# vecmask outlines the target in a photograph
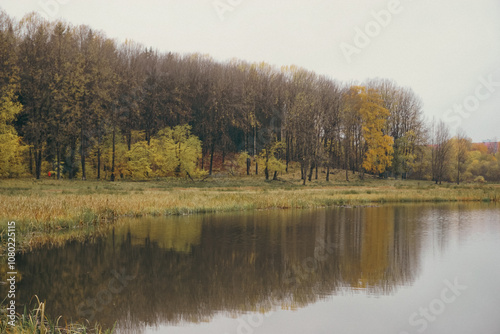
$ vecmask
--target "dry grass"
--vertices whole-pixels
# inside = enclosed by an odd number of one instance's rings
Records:
[[[5,311],[0,314],[0,333],[23,334],[31,334],[35,333],[40,334],[89,334],[93,333],[98,334],[110,334],[114,332],[114,328],[104,330],[97,324],[92,327],[88,327],[82,324],[77,323],[63,324],[60,323],[60,317],[54,321],[45,315],[45,302],[40,301],[36,295],[34,298],[38,304],[29,312],[25,309],[23,314],[16,313],[15,318],[15,327],[7,323],[12,320],[7,315]],[[0,304],[0,310],[6,306]]]
[[[119,182],[113,183],[102,181],[6,180],[0,181],[0,219],[1,237],[5,239],[5,228],[7,221],[17,221],[18,236],[24,249],[36,248],[42,245],[59,245],[71,240],[87,240],[100,234],[105,233],[115,218],[123,216],[178,215],[198,213],[263,209],[309,208],[342,205],[365,205],[381,203],[474,201],[488,201],[495,202],[500,199],[500,185],[451,185],[435,186],[431,182],[376,180],[328,183],[323,181],[316,181],[303,188],[299,182],[289,181],[266,182],[259,178],[250,177],[246,178],[214,179],[205,182],[192,182],[175,180],[139,182]]]

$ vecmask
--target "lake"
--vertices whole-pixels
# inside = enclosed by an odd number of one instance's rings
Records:
[[[66,319],[86,318],[111,327],[116,321],[118,333],[367,333],[375,334],[440,333],[500,333],[500,206],[492,204],[437,204],[369,207],[347,207],[312,210],[280,210],[154,218],[128,219],[119,224],[108,237],[84,244],[73,243],[59,249],[44,249],[18,256],[18,304],[28,304],[33,294],[46,301],[46,312],[53,317],[61,315]]]

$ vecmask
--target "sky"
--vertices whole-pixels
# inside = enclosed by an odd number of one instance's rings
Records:
[[[394,80],[401,86],[410,87],[422,98],[426,120],[441,119],[449,125],[452,134],[461,126],[474,141],[500,140],[500,0],[301,0],[273,1],[269,0],[65,0],[0,0],[0,7],[18,20],[33,10],[51,20],[62,19],[75,25],[86,24],[121,42],[130,39],[149,47],[168,52],[209,54],[216,60],[224,61],[237,58],[253,62],[264,61],[275,66],[296,65],[344,82],[361,81],[371,78],[385,78]]]

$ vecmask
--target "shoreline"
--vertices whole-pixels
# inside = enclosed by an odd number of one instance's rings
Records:
[[[107,233],[121,217],[165,216],[223,212],[237,212],[274,209],[296,209],[405,203],[500,202],[500,184],[466,184],[457,186],[453,184],[435,185],[428,181],[400,180],[369,180],[349,182],[326,182],[316,181],[305,187],[293,182],[265,181],[255,177],[242,178],[234,177],[221,180],[214,179],[206,183],[174,180],[137,182],[133,181],[121,181],[113,183],[106,181],[33,180],[29,179],[0,180],[0,227],[2,240],[5,240],[7,221],[17,221],[18,250],[27,251],[44,247],[56,247],[72,241],[86,242]]]

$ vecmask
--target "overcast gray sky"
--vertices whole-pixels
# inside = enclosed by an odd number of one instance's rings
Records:
[[[411,87],[424,100],[424,110],[427,118],[442,118],[454,129],[460,125],[476,142],[500,137],[500,0],[311,0],[307,1],[291,0],[282,1],[262,0],[108,0],[0,0],[0,5],[9,15],[19,18],[31,11],[36,11],[50,19],[62,18],[74,24],[86,24],[103,31],[110,37],[122,41],[128,38],[160,50],[184,53],[198,52],[209,54],[218,60],[227,60],[234,57],[250,61],[264,61],[277,66],[294,64],[343,81],[359,80],[377,77],[394,79],[398,84]]]

